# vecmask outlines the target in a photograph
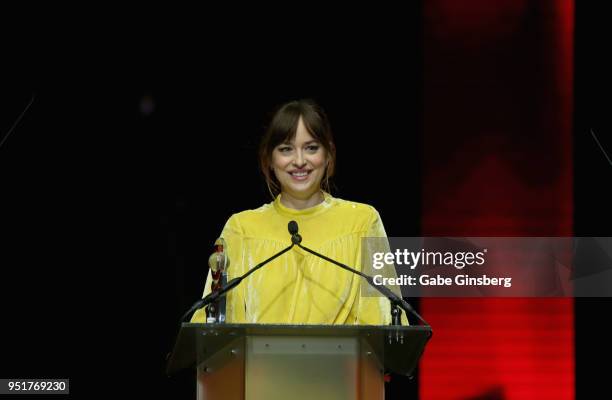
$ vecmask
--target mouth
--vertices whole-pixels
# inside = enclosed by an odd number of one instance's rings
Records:
[[[294,180],[299,181],[303,181],[307,179],[312,172],[312,170],[296,170],[288,172],[289,174]]]

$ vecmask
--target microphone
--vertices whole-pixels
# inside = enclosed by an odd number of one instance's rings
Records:
[[[399,307],[407,313],[411,313],[427,326],[429,325],[416,311],[413,307],[400,296],[399,296],[385,286],[376,285],[372,277],[362,272],[356,270],[346,265],[320,254],[300,244],[302,239],[298,232],[298,224],[294,221],[290,221],[288,227],[291,234],[293,243],[302,249],[312,254],[344,269],[362,277],[373,287],[383,295],[388,298],[391,304],[392,325],[401,325],[401,311],[397,308]]]
[[[235,278],[224,284],[217,290],[212,292],[205,297],[196,301],[188,311],[181,317],[181,322],[186,322],[190,315],[199,309],[220,299],[228,292],[240,284],[245,278],[276,258],[290,250],[296,244],[295,240],[301,241],[301,237],[297,233],[297,223],[292,221],[295,225],[295,234],[292,233],[292,244],[254,267],[241,276]],[[289,224],[290,232],[292,231],[293,225]]]
[[[288,223],[288,230],[291,235],[291,239],[293,244],[297,244],[298,245],[301,243],[302,239],[300,235],[298,233],[298,226],[297,222],[293,220]]]

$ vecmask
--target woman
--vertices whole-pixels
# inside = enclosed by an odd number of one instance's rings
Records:
[[[229,256],[228,280],[243,274],[261,262],[291,244],[287,228],[288,222],[294,220],[298,223],[303,245],[359,270],[361,266],[362,237],[387,237],[378,212],[371,206],[332,197],[329,193],[329,180],[335,171],[336,151],[328,121],[322,109],[311,100],[300,100],[283,104],[274,115],[260,145],[260,166],[274,201],[254,210],[248,210],[232,215],[227,222],[221,235],[226,244],[226,252]],[[226,322],[245,323],[334,324],[382,325],[390,323],[390,307],[387,299],[379,296],[363,296],[360,285],[368,285],[362,278],[295,247],[289,252],[284,254],[251,275],[227,295]],[[205,310],[199,310],[192,318],[192,322],[205,322]],[[210,293],[210,283],[204,293]],[[211,282],[210,271],[207,282]]]

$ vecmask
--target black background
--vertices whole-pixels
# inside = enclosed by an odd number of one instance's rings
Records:
[[[611,91],[609,75],[610,67],[609,58],[604,56],[602,49],[609,32],[606,16],[600,6],[591,2],[581,2],[576,5],[575,64],[574,159],[574,231],[576,236],[611,236],[612,214],[610,207],[612,203],[612,167],[590,133],[592,129],[609,158],[612,158],[612,138],[609,114],[610,106],[609,98]],[[609,343],[609,335],[605,333],[604,316],[609,314],[612,307],[611,298],[576,298],[575,302],[576,378],[576,398],[587,398],[598,397],[605,389],[609,380],[602,362],[611,358],[612,352]]]

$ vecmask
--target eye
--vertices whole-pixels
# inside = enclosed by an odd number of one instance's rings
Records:
[[[291,151],[293,149],[289,146],[280,146],[279,148],[278,146],[278,151],[282,153],[286,153]]]
[[[314,145],[314,144],[306,147],[306,150],[310,152],[314,152],[318,151],[318,150],[320,146],[318,145]]]

